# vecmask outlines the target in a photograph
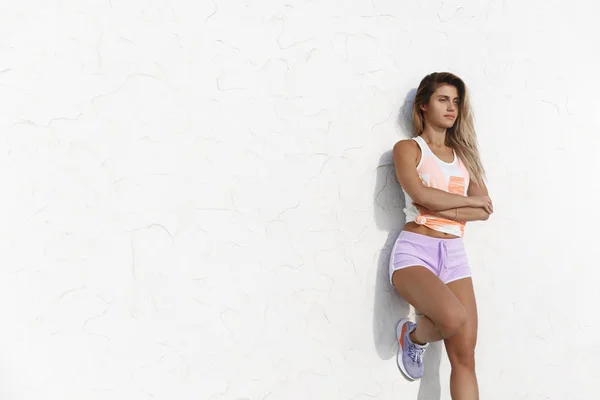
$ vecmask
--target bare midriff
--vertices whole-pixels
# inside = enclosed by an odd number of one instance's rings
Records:
[[[458,238],[458,236],[434,230],[423,225],[420,225],[414,222],[409,222],[404,226],[403,230],[431,237],[443,239],[451,239]]]

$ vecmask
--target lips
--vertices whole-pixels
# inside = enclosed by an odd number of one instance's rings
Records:
[[[446,118],[453,119],[456,117],[452,115],[445,115],[444,117]]]

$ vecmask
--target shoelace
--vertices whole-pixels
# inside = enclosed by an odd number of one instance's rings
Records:
[[[412,361],[416,363],[418,364],[416,365],[421,365],[422,363],[423,354],[425,353],[426,348],[419,348],[415,346],[410,346],[408,350],[408,354]]]

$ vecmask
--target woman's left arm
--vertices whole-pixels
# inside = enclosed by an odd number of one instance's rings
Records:
[[[487,187],[483,181],[480,185],[471,180],[469,184],[469,186],[467,190],[467,196],[489,196],[488,190]]]
[[[448,210],[447,215],[442,215],[444,218],[453,219],[464,222],[475,221],[484,221],[488,219],[490,215],[485,209],[481,208],[464,207],[453,210]],[[478,184],[471,180],[467,192],[467,196],[489,196],[488,189],[484,182]]]
[[[439,212],[436,214],[446,219],[458,221],[463,222],[480,221],[484,221],[488,219],[490,215],[483,208],[464,207],[458,208]]]

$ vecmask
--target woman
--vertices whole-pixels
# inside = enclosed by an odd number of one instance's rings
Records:
[[[479,399],[474,357],[477,333],[477,310],[470,270],[462,240],[465,225],[467,221],[487,220],[494,209],[484,181],[485,173],[481,164],[466,86],[460,78],[450,73],[432,73],[424,78],[419,85],[414,103],[412,114],[416,135],[413,139],[403,140],[395,144],[393,154],[397,177],[405,193],[407,222],[394,245],[390,261],[390,281],[401,296],[422,314],[417,324],[403,318],[396,327],[399,346],[397,363],[403,373],[412,380],[421,378],[423,373],[423,355],[429,343],[443,339],[452,368],[450,383],[452,399],[468,400]]]

